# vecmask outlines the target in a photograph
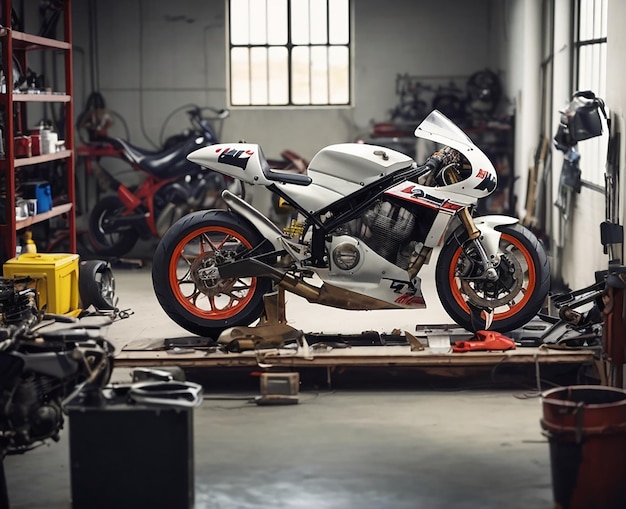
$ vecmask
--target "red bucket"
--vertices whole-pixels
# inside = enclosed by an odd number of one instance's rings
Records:
[[[571,386],[549,390],[543,394],[543,417],[541,425],[549,441],[553,490],[555,505],[558,509],[626,509],[626,390],[601,386]]]

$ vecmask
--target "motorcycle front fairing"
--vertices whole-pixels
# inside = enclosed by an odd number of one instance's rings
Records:
[[[451,121],[435,109],[416,129],[415,136],[430,140],[454,148],[463,154],[471,164],[472,173],[467,179],[455,184],[440,186],[431,190],[433,194],[444,192],[451,200],[457,197],[450,198],[450,194],[457,192],[465,196],[466,203],[468,195],[477,199],[487,196],[493,192],[497,186],[497,172],[489,159],[472,141],[468,136]],[[500,225],[510,225],[516,223],[518,219],[508,216],[500,215],[476,216],[475,223],[482,232],[482,239],[488,254],[496,254],[500,233],[495,229]],[[463,199],[457,202],[463,204]]]
[[[453,148],[462,154],[470,164],[472,170],[461,181],[444,185],[438,185],[435,189],[444,189],[446,194],[452,193],[466,197],[478,199],[486,197],[494,191],[497,186],[497,173],[489,158],[477,147],[467,135],[450,120],[438,111],[434,110],[419,124],[414,133],[416,137],[432,141]]]

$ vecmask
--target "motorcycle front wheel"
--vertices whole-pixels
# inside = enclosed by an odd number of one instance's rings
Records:
[[[111,220],[120,216],[124,209],[122,202],[117,196],[110,195],[102,198],[94,207],[90,213],[89,218],[89,234],[93,248],[96,254],[107,256],[122,256],[128,253],[135,245],[138,239],[137,232],[130,227],[120,228],[114,231],[106,224]]]
[[[543,247],[532,233],[520,224],[498,226],[501,233],[498,251],[500,262],[497,269],[499,278],[493,282],[481,277],[482,267],[479,256],[472,243],[467,241],[467,233],[463,227],[448,238],[441,250],[436,267],[436,286],[443,307],[457,324],[470,331],[485,329],[484,314],[471,310],[489,308],[494,310],[493,321],[490,330],[505,332],[521,327],[530,321],[539,311],[543,305],[548,293],[550,285],[549,263]]]
[[[217,340],[223,330],[236,326],[246,326],[260,318],[264,310],[263,296],[272,290],[272,280],[262,277],[220,278],[216,270],[222,264],[246,257],[250,253],[257,255],[266,253],[268,249],[261,245],[264,239],[252,226],[231,212],[220,210],[192,212],[174,224],[160,240],[153,258],[152,273],[153,286],[158,301],[165,312],[173,321],[193,334]]]

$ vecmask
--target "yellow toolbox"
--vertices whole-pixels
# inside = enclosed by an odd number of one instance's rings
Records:
[[[79,305],[79,288],[78,284],[79,270],[79,254],[43,253],[25,253],[4,263],[3,268],[4,277],[8,278],[28,276],[34,279],[34,285],[37,291],[38,305],[40,310],[45,308],[45,312],[56,314],[66,314],[76,310]]]

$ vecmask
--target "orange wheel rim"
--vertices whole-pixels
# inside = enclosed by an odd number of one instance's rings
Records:
[[[222,227],[212,227],[193,231],[184,237],[176,244],[168,266],[168,275],[169,283],[175,298],[186,311],[199,318],[215,320],[228,320],[245,308],[254,296],[257,284],[257,278],[248,278],[221,280],[213,288],[203,282],[197,270],[206,266],[198,265],[199,261],[215,261],[215,253],[241,246],[252,250],[252,246],[247,240],[231,229]]]
[[[513,236],[502,233],[500,239],[506,241],[517,249],[526,262],[528,269],[525,274],[529,280],[522,287],[520,291],[523,294],[521,299],[515,303],[506,310],[494,313],[493,322],[506,319],[518,313],[528,302],[532,295],[532,290],[535,286],[536,282],[536,276],[535,267],[532,260],[532,255],[520,241]],[[457,280],[455,273],[456,266],[462,253],[460,246],[455,253],[452,259],[449,270],[449,283],[452,294],[457,304],[467,313],[471,313]]]

